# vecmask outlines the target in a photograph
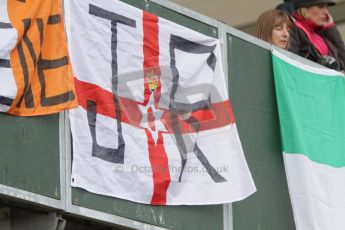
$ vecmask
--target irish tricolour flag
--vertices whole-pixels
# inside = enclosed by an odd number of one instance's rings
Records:
[[[345,230],[345,79],[342,73],[327,69],[311,67],[292,60],[278,52],[274,50],[272,55],[280,122],[285,167],[296,226],[297,230]]]

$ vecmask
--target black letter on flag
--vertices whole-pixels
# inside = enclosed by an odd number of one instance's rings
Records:
[[[118,94],[118,73],[117,50],[117,24],[120,23],[131,27],[136,28],[136,22],[129,18],[123,16],[106,10],[91,4],[89,6],[89,14],[111,21],[111,29],[112,35],[111,40],[112,62],[112,89],[113,97],[115,108],[115,113],[117,122],[118,142],[118,149],[113,149],[111,153],[109,153],[109,148],[102,147],[97,144],[95,139],[93,137],[93,145],[92,156],[100,158],[106,161],[117,163],[123,163],[124,161],[125,142],[124,141],[122,132],[121,115]],[[90,118],[89,121],[90,128],[92,128],[90,122]],[[111,155],[113,157],[108,157]],[[89,106],[92,108],[92,105]]]
[[[97,143],[96,125],[97,113],[97,104],[96,102],[91,100],[87,100],[87,113],[88,123],[90,130],[93,143],[92,150],[92,156],[110,162],[123,164],[124,162],[124,153],[123,155],[124,147],[124,143],[118,145],[118,149],[114,149],[101,146]]]
[[[213,52],[216,46],[208,46],[193,42],[185,39],[181,37],[175,35],[171,35],[170,42],[170,56],[171,60],[170,65],[172,71],[173,79],[173,85],[171,90],[170,99],[170,103],[169,108],[171,113],[172,125],[178,148],[180,153],[182,169],[179,178],[180,183],[182,178],[183,173],[187,160],[187,152],[188,152],[185,140],[183,138],[178,122],[178,114],[181,109],[179,109],[182,105],[179,105],[179,103],[175,102],[175,96],[178,88],[179,82],[179,73],[177,67],[176,68],[175,50],[176,49],[186,52],[197,54],[211,53],[207,60],[208,65],[214,72],[217,60],[217,59]],[[205,168],[208,173],[214,182],[224,182],[227,180],[220,175],[217,171],[210,163],[199,147],[195,141],[193,153],[194,153]],[[206,103],[196,102],[199,104],[191,104],[191,109],[187,109],[190,111],[194,111],[205,108]],[[194,123],[196,119],[192,117],[186,122],[192,122]],[[199,127],[198,126],[194,128],[198,131]],[[185,108],[181,110],[186,110],[187,108]],[[186,107],[186,105],[182,106]]]
[[[40,52],[38,59],[38,74],[39,80],[41,87],[41,106],[51,106],[64,103],[68,101],[74,100],[75,96],[73,91],[68,91],[64,93],[58,95],[47,97],[46,95],[46,91],[45,76],[44,71],[46,70],[59,68],[68,65],[68,57],[66,56],[56,59],[52,60],[42,59],[42,52]],[[43,35],[44,27],[43,20],[40,18],[36,19],[39,32],[40,36],[40,46],[42,49],[43,41]],[[49,16],[48,21],[48,25],[60,24],[61,20],[60,15],[52,15],[54,16]]]
[[[24,53],[23,44],[23,40],[29,51],[35,66],[36,68],[36,54],[35,54],[33,46],[27,35],[27,33],[30,27],[31,23],[31,19],[25,19],[23,20],[24,26],[24,30],[23,39],[18,45],[17,50],[18,48],[18,53],[23,72],[24,78],[24,88],[23,93],[20,98],[16,106],[19,108],[20,107],[23,100],[25,99],[25,104],[26,108],[33,108],[34,104],[31,86],[29,83],[29,72],[28,67]]]
[[[68,65],[68,60],[67,56],[54,60],[50,60],[42,59],[42,51],[40,51],[38,58],[33,47],[33,45],[27,35],[29,29],[31,24],[31,19],[23,19],[24,27],[24,31],[23,40],[18,45],[18,51],[19,57],[23,72],[24,78],[24,91],[16,106],[19,108],[23,100],[25,100],[25,106],[28,108],[32,108],[35,106],[34,104],[31,86],[29,82],[30,78],[29,77],[28,65],[25,57],[22,43],[24,42],[28,49],[33,62],[35,69],[37,65],[37,67],[39,80],[41,88],[41,106],[51,106],[64,103],[68,101],[74,100],[75,96],[73,91],[69,91],[62,94],[49,97],[46,96],[46,88],[44,70],[59,68],[63,66]],[[36,19],[38,29],[40,36],[40,50],[42,50],[44,26],[43,21],[40,17]],[[58,24],[62,21],[57,19],[60,18],[60,15],[56,15],[48,17],[48,25]]]

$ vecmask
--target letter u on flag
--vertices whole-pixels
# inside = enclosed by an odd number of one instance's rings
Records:
[[[0,112],[5,112],[16,115],[29,116],[46,114],[58,112],[64,109],[76,107],[75,92],[71,66],[69,61],[66,38],[62,14],[62,0],[0,0]]]
[[[341,230],[345,229],[345,130],[345,80],[344,75],[333,70],[308,66],[293,60],[273,49],[273,64],[283,148],[284,161],[290,195],[297,230],[307,229],[318,230]]]
[[[73,142],[72,186],[83,188],[91,192],[154,205],[207,204],[226,203],[244,199],[255,191],[255,186],[244,157],[230,103],[228,99],[221,58],[219,41],[130,6],[119,1],[107,0],[70,0],[66,2],[67,24],[71,57],[74,70],[79,107],[70,111]]]

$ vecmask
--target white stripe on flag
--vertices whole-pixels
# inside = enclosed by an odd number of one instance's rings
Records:
[[[287,62],[288,63],[297,67],[313,73],[318,74],[333,76],[338,76],[340,75],[345,76],[342,73],[335,70],[320,66],[321,67],[306,65],[298,61],[294,60],[283,54],[277,50],[273,48],[272,49],[272,55],[274,55]]]
[[[294,212],[295,223],[298,224],[297,229],[302,230],[345,230],[345,168],[335,168],[322,164],[317,163],[310,160],[303,154],[298,154],[284,153],[284,161],[291,200]]]

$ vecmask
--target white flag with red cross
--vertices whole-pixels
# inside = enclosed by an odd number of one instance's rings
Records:
[[[75,78],[79,107],[70,111],[70,117],[73,140],[72,186],[83,188],[94,193],[155,205],[173,205],[212,204],[227,203],[244,199],[256,190],[243,153],[234,118],[228,97],[222,65],[219,41],[118,1],[110,0],[69,0],[65,2],[66,14],[66,25],[68,34],[69,46]]]

